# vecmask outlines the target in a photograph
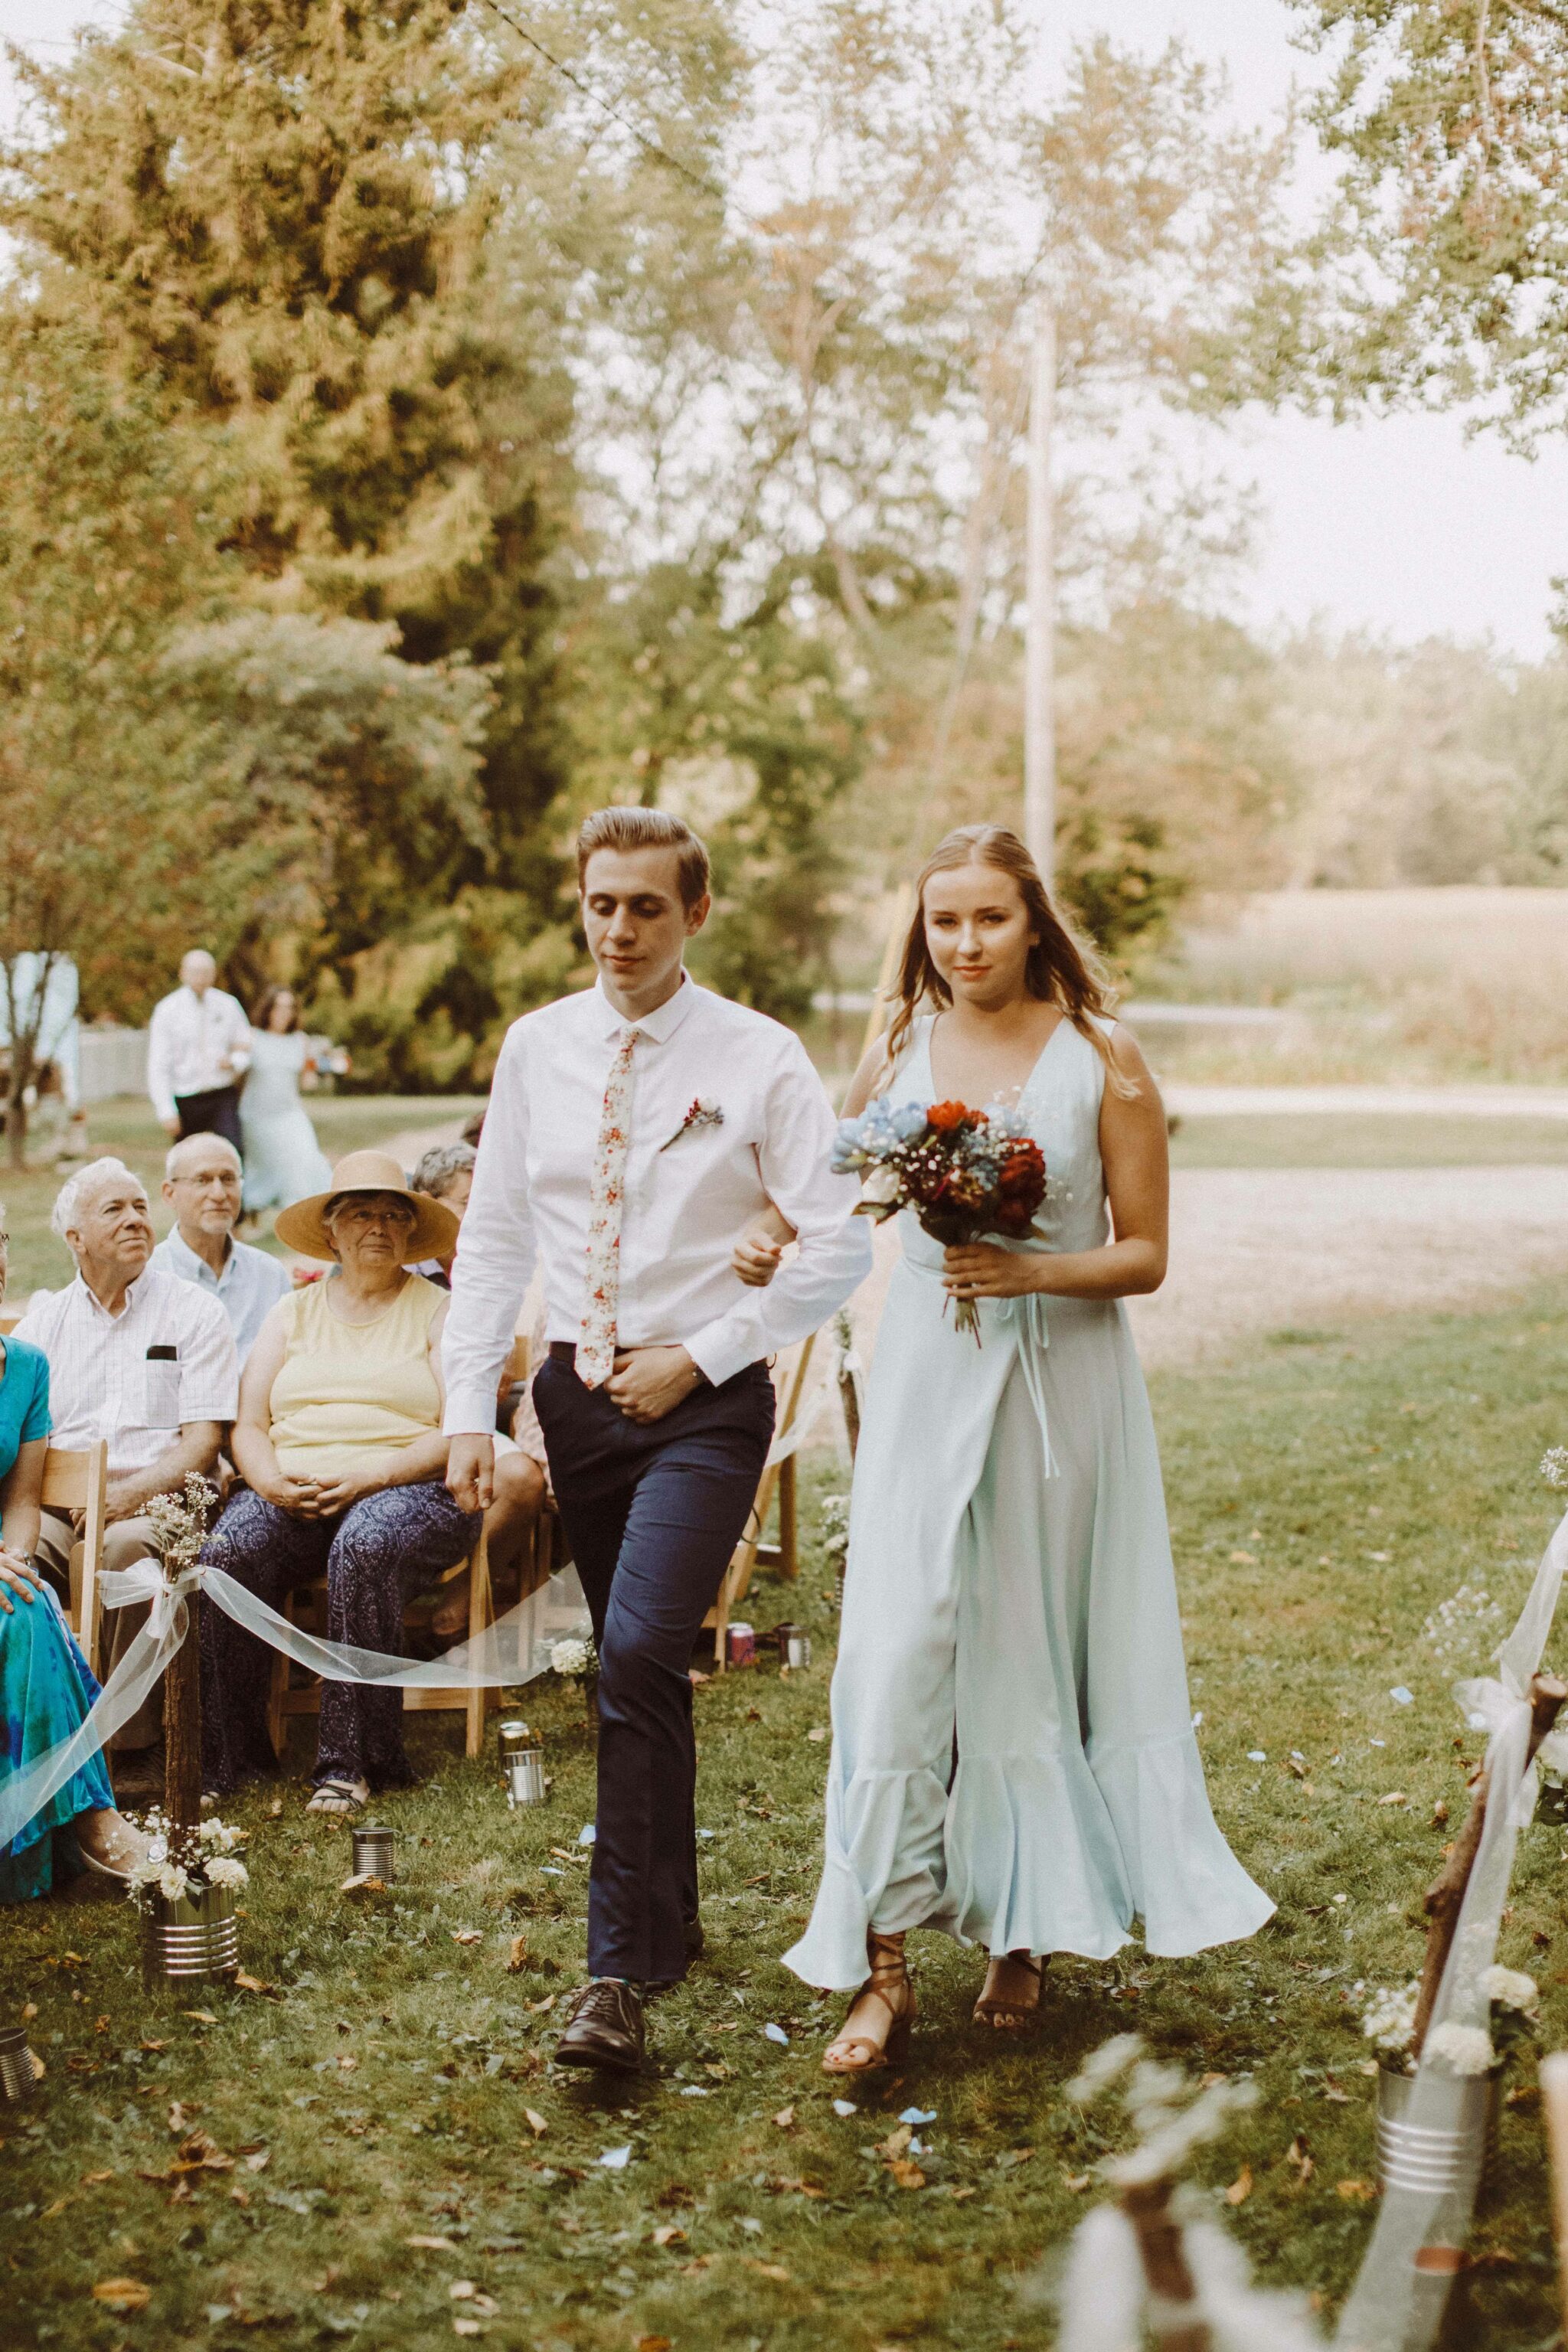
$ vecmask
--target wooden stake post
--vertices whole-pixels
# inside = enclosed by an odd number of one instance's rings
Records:
[[[164,1680],[165,1789],[163,1808],[171,1828],[171,1849],[179,1832],[192,1832],[199,1823],[201,1790],[200,1594],[193,1591],[184,1597],[189,1617],[187,1634],[166,1670]]]

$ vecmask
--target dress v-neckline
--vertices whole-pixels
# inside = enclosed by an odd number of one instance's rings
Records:
[[[1036,1058],[1026,1078],[1019,1087],[1015,1104],[1002,1108],[1020,1110],[1035,1083],[1045,1062],[1064,1028],[1072,1025],[1064,1011]],[[932,1014],[928,1020],[923,1041],[928,1076],[932,1099],[936,1098],[937,1087],[931,1048],[938,1014]]]

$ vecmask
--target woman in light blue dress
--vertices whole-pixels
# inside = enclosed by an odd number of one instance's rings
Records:
[[[48,1365],[41,1350],[14,1338],[0,1338],[0,1795],[20,1772],[79,1729],[100,1689],[43,1575],[33,1563],[50,1429]],[[103,1874],[121,1879],[145,1850],[146,1839],[118,1813],[101,1753],[93,1753],[0,1851],[0,1905],[38,1896],[78,1874],[83,1863]],[[5,1293],[8,1242],[0,1208],[0,1303]]]
[[[328,1187],[331,1172],[300,1095],[301,1080],[313,1081],[315,1067],[308,1039],[300,1029],[298,1001],[290,989],[277,987],[268,990],[258,1005],[252,1030],[249,1066],[239,1106],[244,1164],[244,1206],[247,1215],[290,1205]]]
[[[1108,1016],[1094,971],[1055,913],[1025,845],[1002,827],[967,827],[947,837],[922,872],[889,1040],[867,1057],[848,1108],[882,1091],[893,1104],[1016,1105],[1044,1153],[1049,1181],[1039,1241],[981,1243],[945,1251],[907,1213],[876,1345],[855,1475],[840,1648],[834,1681],[824,1871],[808,1930],[784,1959],[810,1985],[860,1990],[824,2065],[830,2074],[868,2072],[902,2052],[915,2010],[902,1950],[907,1931],[927,1927],[985,1947],[991,1960],[975,2021],[1016,2030],[1038,2011],[1045,1958],[1055,1950],[1107,1958],[1141,1915],[1150,1953],[1177,1956],[1253,1934],[1274,1907],[1233,1856],[1212,1815],[1192,1722],[1159,1457],[1144,1383],[1121,1298],[1156,1288],[1164,1276],[1168,1183],[1163,1109],[1134,1041]],[[978,1300],[982,1343],[955,1328],[953,1300]]]

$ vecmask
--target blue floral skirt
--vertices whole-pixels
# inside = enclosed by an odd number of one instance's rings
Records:
[[[100,1690],[51,1592],[37,1593],[30,1604],[13,1591],[11,1614],[0,1613],[0,1720],[5,1729],[5,1748],[0,1756],[0,1785],[78,1729]],[[94,1753],[0,1853],[0,1902],[13,1902],[47,1894],[57,1881],[73,1878],[82,1867],[69,1824],[83,1811],[114,1807],[114,1798],[101,1753]]]

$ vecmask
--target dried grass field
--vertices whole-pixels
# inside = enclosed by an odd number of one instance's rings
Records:
[[[831,1465],[813,1472],[801,1583],[754,1591],[753,1618],[802,1617],[816,1639],[818,1672],[735,1674],[698,1691],[708,1961],[654,2011],[654,2058],[645,2080],[605,2090],[552,2069],[561,1997],[580,1970],[592,1739],[574,1690],[531,1691],[555,1780],[543,1811],[508,1813],[491,1764],[465,1764],[437,1718],[418,1727],[424,1785],[384,1804],[398,1831],[405,1875],[370,1909],[342,1897],[348,1835],[303,1815],[303,1749],[237,1809],[251,1832],[243,1966],[262,1988],[156,1997],[140,1985],[132,1919],[116,1899],[43,1904],[8,1916],[0,1959],[0,2016],[27,2005],[47,2071],[38,2105],[0,2117],[7,2342],[80,2352],[426,2346],[474,2334],[512,2352],[625,2352],[650,2339],[689,2352],[1048,2346],[1053,2318],[1030,2294],[1090,2200],[1104,2139],[1062,2096],[1081,2056],[1129,2023],[1194,2071],[1254,2075],[1264,2096],[1197,2168],[1263,2274],[1336,2302],[1371,2230],[1372,2106],[1352,1989],[1405,1976],[1422,1948],[1417,1903],[1462,1797],[1468,1744],[1423,1622],[1463,1582],[1517,1605],[1553,1516],[1534,1468],[1544,1444],[1568,1438],[1568,1289],[1559,1279],[1520,1307],[1276,1333],[1213,1367],[1155,1376],[1199,1732],[1220,1821],[1280,1909],[1252,1944],[1183,1961],[1056,1962],[1039,2037],[1019,2049],[976,2038],[967,2021],[979,1962],[933,1937],[916,1938],[923,2019],[908,2068],[863,2086],[840,2116],[817,2061],[837,2011],[785,1975],[775,1958],[804,1916],[816,1862],[833,1613],[814,1528]],[[1540,2120],[1529,2068],[1519,2074],[1479,2236],[1476,2340],[1521,2347],[1552,2339],[1555,2294]],[[1543,1817],[1525,1836],[1500,1957],[1542,1979],[1548,2043],[1568,2042],[1562,1827]],[[92,2290],[111,2278],[145,2286],[144,2309],[110,2310]],[[935,2114],[911,2159],[897,2117],[910,2105]],[[214,2153],[189,2170],[178,2152],[202,2132]]]

